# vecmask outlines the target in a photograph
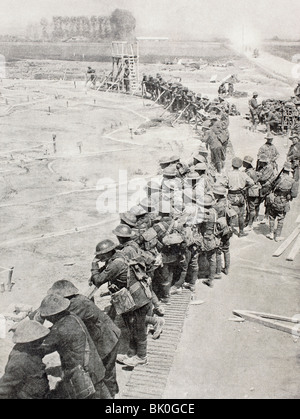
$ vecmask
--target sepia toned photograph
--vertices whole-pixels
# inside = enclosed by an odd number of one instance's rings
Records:
[[[199,399],[300,399],[300,207],[299,192],[300,158],[300,0],[92,0],[0,0],[0,399],[101,399],[104,414],[199,414]]]

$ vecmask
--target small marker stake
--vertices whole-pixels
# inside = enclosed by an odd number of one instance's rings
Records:
[[[53,141],[53,148],[55,154],[57,150],[56,147],[56,134],[54,134],[52,135]]]

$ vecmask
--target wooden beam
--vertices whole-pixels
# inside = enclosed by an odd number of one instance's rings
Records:
[[[289,261],[293,261],[297,255],[300,250],[300,235],[298,235],[298,238],[297,238],[291,251],[287,257],[286,260]]]
[[[275,257],[279,257],[287,248],[292,242],[296,239],[300,232],[300,225],[298,225],[295,229],[290,235],[279,247],[273,254],[272,256]]]
[[[243,318],[246,320],[258,323],[267,327],[275,329],[286,333],[293,334],[297,333],[296,326],[292,326],[283,324],[278,322],[278,321],[291,323],[295,325],[300,323],[300,319],[271,314],[252,311],[240,310],[233,310],[233,314]]]

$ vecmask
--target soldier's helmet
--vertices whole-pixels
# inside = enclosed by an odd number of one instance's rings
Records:
[[[50,330],[39,323],[33,320],[27,320],[25,319],[19,323],[15,331],[12,339],[15,344],[24,343],[28,343],[36,341],[41,339],[47,336],[50,332]]]
[[[112,240],[108,239],[102,241],[97,244],[95,254],[96,256],[101,255],[108,253],[116,248],[117,246]]]
[[[150,198],[144,198],[139,204],[140,206],[148,212],[154,212],[158,203],[158,200],[157,195],[160,195],[158,194],[154,194],[150,196],[152,197]]]
[[[192,97],[193,96],[193,92],[189,91],[188,91],[187,95],[188,97]]]
[[[292,167],[291,163],[289,162],[285,162],[283,168],[284,172],[285,171],[291,172],[293,170]]]
[[[60,281],[56,281],[48,291],[47,294],[49,295],[53,294],[57,294],[63,297],[68,297],[79,294],[79,290],[77,289],[73,283],[67,280],[58,280]]]
[[[193,180],[199,180],[200,178],[199,172],[198,174],[196,171],[192,171],[188,173],[186,177],[187,181],[188,179]]]
[[[133,227],[135,226],[137,222],[137,217],[132,213],[130,212],[120,213],[120,218],[123,222],[127,224],[131,227]]]
[[[259,162],[265,163],[269,163],[269,159],[267,155],[263,154],[262,153],[259,157]]]
[[[213,206],[216,203],[214,199],[211,195],[205,194],[203,200],[204,201],[200,203],[206,208]]]
[[[268,133],[265,138],[267,141],[272,141],[273,140],[273,136],[272,135]]]
[[[133,214],[137,217],[144,215],[148,212],[147,211],[139,205],[136,205],[132,207],[129,212]]]
[[[294,133],[290,135],[289,138],[289,139],[293,140],[291,139],[295,139],[299,140],[299,136],[295,133]]]
[[[198,154],[193,155],[193,159],[197,162],[201,163],[205,163],[206,161],[206,159],[204,155],[202,154],[196,153]]]
[[[152,191],[159,191],[160,189],[160,184],[157,182],[152,180],[148,182],[145,189]]]
[[[258,94],[255,90],[255,92],[253,92],[253,97],[258,96]]]
[[[240,157],[236,157],[235,158],[234,157],[232,161],[232,165],[234,168],[238,168],[242,167],[243,162],[242,159],[238,158]]]
[[[159,161],[159,163],[160,165],[165,164],[170,164],[179,162],[180,158],[179,156],[175,155],[168,157],[162,157]]]
[[[176,167],[174,166],[169,166],[163,170],[163,177],[172,178],[176,177],[177,173]]]
[[[128,238],[132,238],[134,234],[129,226],[122,224],[118,225],[112,232],[114,234],[118,237]]]
[[[202,129],[204,129],[209,130],[211,126],[211,121],[209,120],[205,120],[207,121],[204,121],[202,125]]]
[[[248,155],[244,157],[243,162],[247,163],[252,165],[254,159],[250,156],[249,157]]]
[[[47,295],[42,301],[39,311],[41,316],[43,317],[47,317],[55,315],[63,312],[69,308],[70,302],[69,300],[56,294],[50,294],[52,295]]]
[[[226,217],[222,217],[217,220],[217,224],[218,224],[220,229],[223,230],[228,226],[227,222]]]
[[[203,162],[201,162],[197,164],[194,168],[194,170],[198,172],[199,171],[206,171],[207,169],[207,167],[205,163]]]
[[[221,185],[215,185],[215,187],[213,189],[213,193],[216,195],[222,196],[226,196],[227,194],[227,189]]]

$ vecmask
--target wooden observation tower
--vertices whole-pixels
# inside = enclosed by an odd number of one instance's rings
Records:
[[[112,43],[112,69],[111,78],[114,83],[118,85],[118,89],[122,90],[126,90],[126,79],[129,79],[129,89],[132,94],[139,90],[139,48],[138,43],[129,43],[125,41],[116,41]]]

